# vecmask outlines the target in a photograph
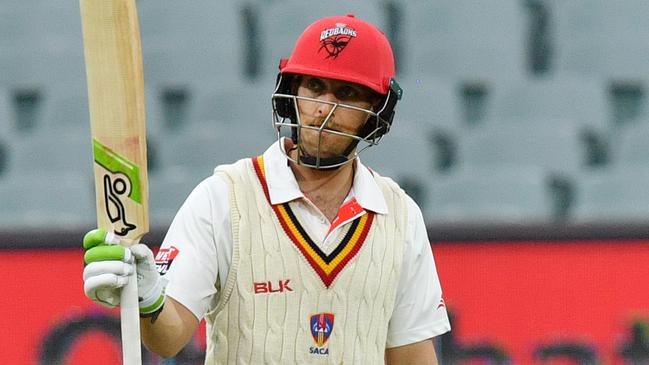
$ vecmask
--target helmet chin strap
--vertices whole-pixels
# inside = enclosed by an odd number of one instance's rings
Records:
[[[320,157],[320,162],[318,165],[318,158],[315,156],[307,155],[300,146],[298,149],[298,156],[299,162],[305,165],[313,167],[317,169],[327,170],[331,169],[331,170],[339,168],[348,162],[349,162],[349,156],[356,147],[359,141],[357,140],[353,140],[346,149],[341,156],[329,157]]]

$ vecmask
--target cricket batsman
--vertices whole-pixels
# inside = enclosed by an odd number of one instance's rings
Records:
[[[142,339],[148,349],[167,358],[175,355],[192,339],[201,319],[207,322],[206,364],[438,364],[431,338],[451,330],[435,265],[420,208],[395,182],[362,164],[359,153],[387,138],[402,91],[396,81],[393,51],[384,34],[374,26],[352,15],[325,17],[308,26],[297,41],[290,58],[282,60],[272,100],[273,122],[279,137],[262,155],[220,166],[194,189],[178,212],[156,257],[144,244],[127,248],[105,244],[107,234],[100,230],[90,231],[83,241],[87,251],[83,285],[88,298],[109,307],[117,306],[125,276],[137,267]],[[408,146],[403,147],[407,159]]]

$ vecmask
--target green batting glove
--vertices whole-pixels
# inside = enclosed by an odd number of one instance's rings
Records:
[[[163,307],[165,299],[165,288],[167,281],[157,272],[152,251],[145,244],[137,244],[127,248],[119,244],[119,238],[112,233],[101,229],[95,229],[86,234],[83,241],[83,246],[86,250],[84,257],[85,268],[83,273],[85,294],[92,300],[107,307],[112,308],[119,305],[121,289],[128,281],[128,276],[135,272],[137,273],[137,280],[140,314],[144,317],[157,317]]]

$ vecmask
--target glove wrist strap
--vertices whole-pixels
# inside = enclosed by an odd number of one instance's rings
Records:
[[[162,311],[164,307],[164,294],[162,297],[162,302],[159,307],[155,311],[147,313],[140,313],[140,318],[151,318],[151,324],[155,323],[155,322]]]
[[[139,304],[139,310],[141,315],[149,315],[153,313],[161,311],[163,305],[166,297],[165,292],[167,281],[163,277],[159,277],[155,285],[144,297],[140,297]]]

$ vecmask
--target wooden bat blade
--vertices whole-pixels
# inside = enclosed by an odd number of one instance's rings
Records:
[[[114,232],[125,245],[135,244],[149,230],[148,213],[148,180],[147,173],[143,70],[139,29],[135,0],[80,0],[91,126],[93,141],[94,169],[98,227]],[[129,278],[128,284],[123,287],[120,298],[120,316],[122,339],[123,365],[141,365],[141,355],[137,279],[133,273]]]
[[[114,232],[127,242],[136,242],[149,230],[148,215],[148,194],[144,100],[144,87],[141,45],[135,0],[80,0],[91,126],[93,141],[95,184],[97,204],[97,216],[98,226]]]

